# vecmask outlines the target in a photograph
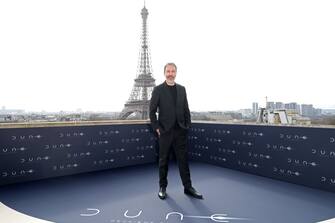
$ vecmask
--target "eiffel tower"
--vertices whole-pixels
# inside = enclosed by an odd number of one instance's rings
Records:
[[[144,5],[143,9],[141,10],[142,22],[142,32],[140,53],[139,58],[137,70],[137,76],[136,76],[132,91],[128,100],[125,104],[124,108],[120,114],[120,119],[149,119],[149,105],[152,91],[155,86],[155,80],[152,75],[151,59],[148,44],[147,23],[148,11]]]

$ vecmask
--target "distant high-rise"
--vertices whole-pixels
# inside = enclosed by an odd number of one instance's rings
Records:
[[[253,102],[252,105],[252,111],[253,115],[257,115],[258,109],[258,103],[257,102]]]
[[[276,102],[275,105],[275,109],[284,109],[284,103],[280,102]]]
[[[321,116],[322,114],[322,109],[318,108],[315,108],[314,111],[314,116]]]
[[[271,110],[275,109],[275,103],[271,101],[267,101],[269,102],[266,102],[266,108]]]
[[[302,104],[301,107],[301,115],[307,117],[313,117],[315,114],[315,110],[312,104]]]
[[[300,105],[295,102],[290,102],[292,103],[287,103],[284,105],[285,109],[290,111],[295,112],[300,114]]]
[[[142,23],[142,31],[141,44],[137,74],[133,88],[129,98],[124,107],[120,115],[120,119],[126,119],[131,116],[136,119],[149,119],[149,105],[152,91],[155,86],[155,80],[152,75],[151,59],[149,49],[148,42],[147,23],[148,11],[145,6],[141,9]]]

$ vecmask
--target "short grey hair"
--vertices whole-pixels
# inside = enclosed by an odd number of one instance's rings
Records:
[[[167,63],[164,67],[164,74],[166,70],[167,65],[168,66],[174,66],[177,73],[177,67],[175,63],[169,62],[171,63]]]

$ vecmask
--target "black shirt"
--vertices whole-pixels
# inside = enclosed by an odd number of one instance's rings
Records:
[[[169,90],[174,102],[174,105],[176,105],[177,95],[176,88],[176,84],[172,85],[174,86],[167,85]]]
[[[167,85],[170,93],[172,97],[175,107],[176,108],[177,95],[176,84],[172,85],[174,86]],[[175,122],[175,126],[173,127],[178,128],[179,126],[176,118]]]

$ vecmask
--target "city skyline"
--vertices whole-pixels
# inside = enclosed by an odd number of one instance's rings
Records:
[[[191,110],[191,112],[216,112],[214,111],[223,112],[238,112],[242,110],[250,110],[251,113],[256,114],[258,110],[258,109],[262,108],[277,109],[292,109],[291,106],[297,106],[297,108],[294,108],[301,112],[303,106],[311,107],[314,109],[328,110],[332,110],[335,111],[335,108],[322,108],[316,107],[312,104],[302,104],[298,102],[288,102],[272,101],[268,101],[266,106],[264,102],[264,106],[260,106],[261,103],[256,102],[252,102],[250,107],[247,106],[239,108],[232,110],[227,109],[227,110],[223,109],[213,110]],[[49,111],[45,110],[37,111],[32,111],[26,110],[22,108],[9,108],[5,106],[1,106],[0,108],[0,112],[8,111],[12,111],[15,113],[57,113],[61,112],[68,113],[77,113],[104,112],[109,113],[107,112],[118,113],[122,113],[122,111],[103,111],[85,110],[81,109],[83,108],[78,108],[74,110],[69,110]]]
[[[234,110],[251,107],[252,102],[258,102],[261,107],[265,107],[265,96],[270,101],[298,102],[300,104],[313,104],[315,108],[335,108],[335,104],[332,100],[335,69],[333,65],[335,58],[335,31],[329,27],[334,27],[335,15],[335,3],[331,1],[283,1],[279,2],[257,1],[222,2],[218,0],[206,1],[146,1],[146,7],[149,11],[148,26],[153,72],[157,84],[164,82],[163,67],[167,62],[176,62],[178,69],[176,81],[186,87],[191,111]],[[53,2],[37,1],[0,2],[0,28],[3,32],[0,36],[1,83],[0,94],[0,105],[10,109],[23,109],[27,111],[74,111],[80,108],[85,111],[121,111],[129,96],[136,74],[141,31],[141,17],[140,12],[143,7],[143,1],[131,0],[107,2],[79,1],[70,0]]]

